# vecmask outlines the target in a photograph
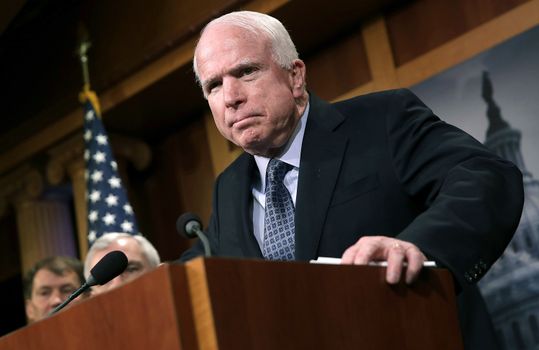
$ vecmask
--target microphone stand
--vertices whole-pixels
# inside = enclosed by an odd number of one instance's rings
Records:
[[[185,228],[186,232],[191,232],[195,233],[198,238],[200,239],[203,245],[205,253],[205,257],[210,257],[211,255],[209,242],[205,234],[201,231],[201,227],[199,223],[195,221],[191,221],[186,224]]]
[[[81,287],[74,292],[63,302],[51,311],[48,315],[48,316],[52,316],[53,315],[62,309],[73,300],[88,289],[90,286],[86,281]]]

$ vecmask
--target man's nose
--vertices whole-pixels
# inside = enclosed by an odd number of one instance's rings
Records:
[[[245,100],[245,95],[243,90],[242,83],[237,79],[232,77],[230,78],[224,78],[223,83],[222,89],[223,87],[224,100],[226,107],[233,108],[238,108]]]
[[[65,295],[59,291],[53,291],[49,300],[50,305],[54,308],[55,307],[59,305],[65,300],[66,300],[68,296]]]

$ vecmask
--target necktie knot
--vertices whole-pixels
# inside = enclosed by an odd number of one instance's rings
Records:
[[[277,159],[274,158],[269,161],[267,172],[267,182],[278,183],[282,182],[287,172],[290,170],[292,166],[288,164]],[[266,189],[267,187],[269,185],[266,185]]]

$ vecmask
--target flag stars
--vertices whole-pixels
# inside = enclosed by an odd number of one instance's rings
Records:
[[[94,210],[92,211],[91,211],[88,217],[89,221],[93,223],[94,222],[98,219],[98,212]]]
[[[89,121],[93,120],[95,116],[95,114],[93,110],[88,110],[85,115],[86,120]]]
[[[119,178],[114,176],[108,180],[109,185],[113,188],[120,188],[121,184],[121,182]]]
[[[100,191],[93,190],[95,191],[92,191],[89,197],[89,198],[92,203],[96,203],[97,201],[101,199],[101,195]]]
[[[105,225],[110,226],[108,225],[113,225],[115,224],[115,220],[116,216],[112,214],[107,212],[105,216],[102,219],[105,224]]]
[[[129,204],[125,204],[123,207],[123,208],[125,212],[125,213],[129,214],[133,214],[133,210],[131,206]]]
[[[109,207],[113,206],[117,206],[118,204],[118,196],[112,195],[113,194],[109,194],[106,198],[105,200],[107,204]]]
[[[106,145],[108,141],[107,138],[108,137],[102,134],[99,134],[96,138],[96,139],[98,143],[98,144],[102,145]]]
[[[87,215],[88,231],[88,241],[92,243],[106,232],[113,232],[120,231],[135,234],[138,230],[132,207],[128,203],[122,180],[118,174],[118,165],[114,159],[110,146],[111,141],[104,128],[97,112],[93,109],[92,103],[86,103],[84,107],[84,129],[83,134],[85,147],[84,154],[84,160],[86,165],[85,174],[87,188],[86,195],[88,211]]]
[[[93,157],[93,158],[98,164],[104,162],[105,162],[106,156],[107,155],[103,152],[99,152],[99,150]]]
[[[103,180],[103,172],[101,171],[97,171],[97,170],[92,173],[91,178],[94,183],[97,183]]]
[[[133,223],[129,222],[125,220],[121,225],[123,231],[128,232],[132,232],[133,230]]]
[[[92,230],[90,232],[89,230],[88,239],[91,244],[94,240],[95,242],[96,236],[96,232]]]

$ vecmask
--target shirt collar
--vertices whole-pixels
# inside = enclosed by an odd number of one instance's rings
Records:
[[[274,158],[278,159],[288,164],[292,165],[295,169],[299,169],[301,154],[301,148],[310,106],[310,104],[308,103],[300,119],[292,136],[288,141],[284,148],[282,153]],[[256,155],[254,156],[259,172],[261,188],[265,188],[265,176],[267,167],[271,158]]]

